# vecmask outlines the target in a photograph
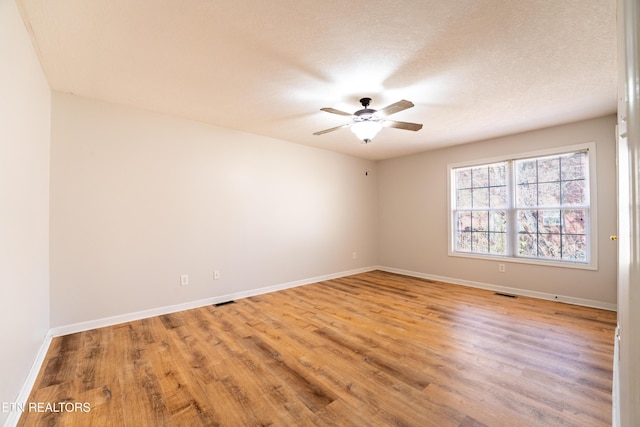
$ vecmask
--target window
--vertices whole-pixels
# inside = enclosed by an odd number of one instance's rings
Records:
[[[595,147],[592,143],[580,146],[568,147],[562,151],[531,153],[513,158],[499,159],[471,164],[450,165],[451,214],[450,223],[450,254],[459,256],[488,257],[509,257],[518,262],[548,263],[585,268],[595,268],[595,258],[592,254],[595,214],[591,206],[594,185],[588,171],[595,170]]]

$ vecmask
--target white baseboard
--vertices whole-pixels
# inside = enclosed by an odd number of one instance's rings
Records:
[[[108,317],[61,326],[50,329],[49,333],[51,337],[55,337],[128,322],[156,316],[168,314],[200,307],[273,292],[304,285],[370,271],[375,270],[376,266],[370,266],[346,271],[289,282],[261,288],[244,291],[168,306]]]
[[[39,349],[35,359],[23,384],[14,402],[17,406],[22,407],[26,404],[35,382],[44,362],[47,353],[52,339],[50,330],[46,335]],[[23,413],[19,411],[12,411],[5,420],[4,427],[15,427]]]
[[[383,266],[377,266],[378,270],[437,281],[471,287],[484,289],[504,293],[560,302],[576,305],[598,308],[611,311],[617,311],[617,305],[615,304],[593,300],[533,291],[522,289],[460,279],[433,275],[429,274],[406,270]]]

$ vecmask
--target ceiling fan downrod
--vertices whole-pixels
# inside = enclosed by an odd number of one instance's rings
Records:
[[[361,105],[366,109],[369,105],[372,100],[371,98],[365,97],[366,98],[361,98],[360,101]]]

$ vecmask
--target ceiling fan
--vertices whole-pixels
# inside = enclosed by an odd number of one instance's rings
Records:
[[[372,98],[361,98],[360,102],[364,108],[352,114],[329,107],[320,109],[323,111],[344,116],[351,116],[353,122],[316,132],[312,135],[320,135],[350,126],[351,131],[361,140],[365,143],[369,143],[383,127],[388,127],[413,131],[417,131],[422,128],[423,124],[395,121],[385,119],[390,115],[415,106],[412,102],[406,100],[402,100],[389,105],[380,110],[369,109],[368,107]]]

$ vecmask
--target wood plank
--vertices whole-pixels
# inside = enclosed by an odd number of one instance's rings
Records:
[[[30,397],[29,402],[89,402],[92,412],[27,412],[23,414],[18,425],[171,426],[324,425],[485,426],[606,426],[611,424],[611,397],[615,312],[522,297],[505,298],[488,291],[375,271],[239,300],[230,305],[204,307],[61,337],[53,340]]]

